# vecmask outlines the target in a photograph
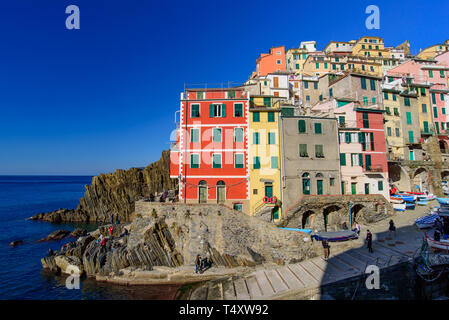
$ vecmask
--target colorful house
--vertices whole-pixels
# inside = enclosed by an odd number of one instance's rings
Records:
[[[286,60],[285,49],[284,45],[279,47],[275,47],[271,48],[269,53],[260,55],[256,62],[256,76],[265,76],[270,73],[281,71],[286,71]]]

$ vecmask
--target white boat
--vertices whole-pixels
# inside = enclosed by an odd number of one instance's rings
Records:
[[[417,198],[418,201],[428,201],[436,199],[436,196],[432,194],[429,194],[425,195],[418,195]]]
[[[396,211],[405,211],[406,209],[406,204],[404,203],[397,204],[399,203],[393,203],[393,209]]]
[[[426,232],[425,237],[426,241],[429,247],[430,247],[433,249],[448,251],[449,251],[449,240],[440,239],[440,241],[437,241],[427,235],[427,233]]]
[[[391,199],[390,197],[390,202],[395,204],[399,204],[404,203],[404,200],[399,198],[396,198],[392,197]]]
[[[417,219],[415,221],[416,226],[420,229],[430,228],[433,227],[435,222],[438,217],[438,214],[430,214],[425,216],[424,216]]]

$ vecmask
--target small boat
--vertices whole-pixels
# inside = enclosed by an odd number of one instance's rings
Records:
[[[309,236],[312,232],[312,230],[310,229],[303,229],[287,228],[278,228],[281,229],[290,231],[294,231],[308,234]]]
[[[406,204],[404,203],[400,204],[393,204],[393,209],[396,211],[405,211],[406,207]]]
[[[449,205],[449,198],[438,198],[438,197],[436,198],[438,202],[439,203],[442,205]]]
[[[417,203],[418,205],[422,206],[426,206],[430,203],[427,201],[423,201],[425,200],[421,201],[418,200]]]
[[[391,197],[390,200],[391,203],[402,203],[405,201],[401,198],[397,197]]]
[[[358,238],[358,234],[356,232],[348,230],[342,230],[344,231],[328,232],[319,232],[311,236],[317,241],[328,240],[326,241],[332,242],[345,241]]]
[[[411,202],[415,201],[417,196],[413,195],[397,194],[393,196],[396,198],[400,198],[407,202]]]
[[[415,220],[415,222],[416,226],[420,229],[430,228],[434,226],[435,221],[438,217],[438,214],[431,214],[419,218]]]
[[[436,197],[432,194],[427,194],[429,195],[425,195],[417,196],[417,200],[420,201],[427,201],[434,200]]]
[[[448,251],[449,251],[449,240],[445,239],[440,239],[440,241],[437,241],[427,235],[427,232],[425,235],[425,239],[429,247],[430,247],[433,249]]]
[[[414,203],[406,203],[406,209],[409,210],[414,210],[416,206],[416,204]]]
[[[416,195],[425,195],[425,193],[421,192],[404,192],[405,194]]]

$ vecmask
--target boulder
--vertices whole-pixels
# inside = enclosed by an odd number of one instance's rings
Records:
[[[85,236],[87,235],[87,231],[84,229],[80,228],[76,228],[75,230],[70,233],[70,236],[76,238],[80,237]]]
[[[19,246],[17,245],[21,245],[23,244],[23,240],[15,240],[17,241],[12,241],[9,245],[12,247]]]
[[[46,237],[39,240],[38,242],[49,241],[60,240],[66,237],[70,234],[70,231],[66,230],[58,230],[53,232]]]
[[[58,255],[60,256],[55,256],[54,259],[56,265],[62,273],[68,274],[72,274],[74,272],[79,272],[79,275],[82,275],[84,270],[83,265],[80,258],[74,256]]]

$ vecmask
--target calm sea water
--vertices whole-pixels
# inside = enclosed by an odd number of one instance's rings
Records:
[[[0,299],[130,299],[167,299],[173,295],[175,288],[168,286],[146,286],[130,287],[100,283],[90,279],[82,281],[80,290],[70,290],[65,287],[65,277],[51,274],[42,270],[40,259],[45,256],[49,248],[56,250],[73,239],[67,238],[60,241],[37,243],[38,240],[59,229],[72,230],[80,226],[90,230],[94,229],[96,225],[68,224],[51,224],[46,222],[26,220],[31,216],[37,213],[52,211],[61,208],[76,208],[78,201],[84,194],[84,186],[90,183],[92,177],[86,176],[0,176]],[[9,247],[9,243],[16,240],[23,240],[24,244],[13,248]]]

